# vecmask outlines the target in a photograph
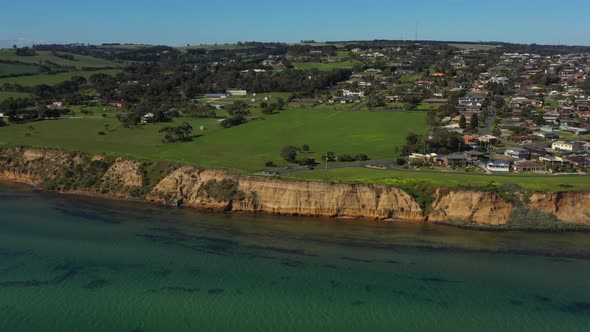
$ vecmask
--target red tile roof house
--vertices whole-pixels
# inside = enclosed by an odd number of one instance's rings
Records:
[[[436,72],[431,75],[433,77],[446,77],[446,74],[441,72]]]
[[[479,139],[478,136],[468,135],[464,135],[463,138],[464,144],[467,145],[476,145],[479,143]]]
[[[125,104],[125,102],[121,100],[108,100],[106,103],[107,105],[117,107],[123,107]]]

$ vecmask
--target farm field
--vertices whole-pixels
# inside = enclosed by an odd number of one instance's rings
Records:
[[[378,113],[308,110],[288,110],[278,114],[268,115],[257,115],[247,123],[237,127],[226,129],[219,127],[217,119],[177,118],[171,123],[141,125],[134,128],[123,128],[115,117],[115,112],[109,112],[105,119],[99,113],[88,117],[77,114],[75,118],[65,118],[4,127],[0,129],[0,142],[25,145],[54,147],[98,153],[104,153],[141,158],[177,161],[208,167],[250,172],[265,169],[265,162],[272,161],[281,167],[289,164],[280,158],[280,149],[288,145],[301,146],[308,143],[312,151],[302,156],[318,158],[329,150],[338,154],[354,154],[364,153],[373,159],[384,159],[396,157],[395,148],[403,145],[408,131],[422,133],[426,131],[425,114],[417,113]],[[157,131],[164,126],[177,125],[185,121],[190,123],[194,129],[193,135],[197,136],[191,142],[167,144],[161,142],[162,135]],[[104,131],[107,135],[98,135],[98,131]],[[205,126],[207,130],[199,131],[200,126]]]
[[[0,101],[7,100],[5,99],[12,98],[23,98],[28,97],[31,95],[27,93],[16,92],[12,92],[0,91]]]
[[[22,62],[24,63],[37,64],[49,62],[59,66],[81,68],[101,68],[120,67],[121,64],[103,59],[88,56],[58,52],[59,53],[71,55],[74,57],[74,60],[66,59],[55,55],[48,51],[36,51],[37,55],[29,56],[19,56],[15,54],[13,50],[0,50],[0,60],[5,60]]]
[[[533,176],[527,177],[512,175],[483,175],[443,173],[431,173],[415,171],[391,170],[381,170],[357,167],[353,168],[330,169],[326,170],[318,168],[312,171],[305,171],[284,175],[287,179],[310,181],[345,183],[377,183],[401,186],[419,182],[427,182],[437,186],[456,188],[461,187],[473,187],[482,188],[492,184],[499,185],[513,183],[534,190],[590,190],[590,177],[586,176]]]
[[[30,76],[26,76],[5,78],[0,79],[0,85],[7,83],[12,84],[18,84],[24,86],[33,86],[41,84],[54,85],[58,84],[62,82],[70,79],[75,76],[82,76],[88,78],[95,74],[101,73],[109,75],[113,75],[117,74],[121,70],[117,69],[103,69],[105,70],[85,71],[81,71],[67,72],[55,74],[43,74]]]
[[[0,76],[22,75],[25,74],[36,74],[40,71],[38,66],[26,64],[0,63]]]
[[[293,62],[292,64],[296,69],[303,70],[309,70],[316,69],[322,71],[327,71],[344,68],[351,68],[355,66],[358,62],[354,61],[344,61],[342,62],[335,62],[331,63],[325,62]]]

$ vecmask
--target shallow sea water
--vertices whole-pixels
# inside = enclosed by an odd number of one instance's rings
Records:
[[[0,184],[0,331],[365,331],[590,331],[590,233],[496,233],[471,231],[442,226],[344,220],[245,215],[210,214],[187,209],[166,208],[144,204],[35,192],[20,185]]]

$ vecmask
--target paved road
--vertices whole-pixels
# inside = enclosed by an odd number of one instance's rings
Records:
[[[484,126],[479,129],[479,135],[482,136],[490,134],[490,132],[492,128],[496,118],[496,115],[495,108],[490,108],[488,117],[485,123],[484,122]]]

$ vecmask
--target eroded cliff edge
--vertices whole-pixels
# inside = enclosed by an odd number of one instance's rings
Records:
[[[590,226],[590,192],[511,192],[509,196],[496,192],[438,188],[425,203],[407,191],[387,185],[317,183],[286,181],[281,179],[230,174],[222,171],[205,169],[162,162],[149,162],[49,149],[2,147],[0,151],[0,179],[24,182],[50,190],[70,192],[84,192],[113,197],[136,198],[153,202],[214,210],[313,216],[354,217],[403,220],[418,222],[459,223],[463,226],[491,226],[506,225],[521,219],[534,226],[537,221],[545,226],[549,223],[571,223]]]

